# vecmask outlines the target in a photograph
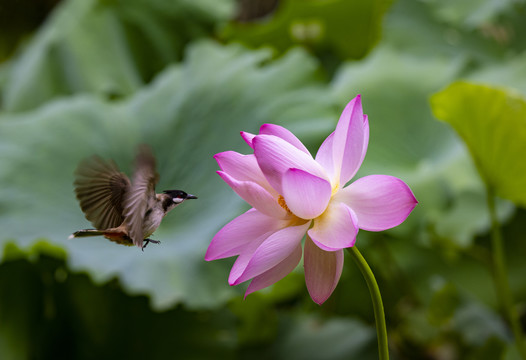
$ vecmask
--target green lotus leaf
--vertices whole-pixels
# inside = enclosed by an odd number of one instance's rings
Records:
[[[435,13],[435,16],[445,22],[472,29],[482,25],[486,25],[497,20],[499,15],[508,11],[511,11],[516,4],[513,0],[470,0],[462,1],[447,0],[443,1],[428,1],[430,9]]]
[[[254,46],[270,45],[280,51],[285,51],[292,46],[300,44],[317,51],[324,50],[334,53],[343,58],[363,58],[376,44],[380,37],[383,16],[391,4],[392,0],[375,0],[366,2],[354,0],[334,0],[330,1],[316,0],[288,0],[282,2],[272,17],[252,24],[240,23],[232,23],[223,30],[223,35],[226,39],[239,41]]]
[[[485,83],[494,86],[512,88],[520,92],[524,96],[526,96],[526,53],[504,60],[484,67],[470,74],[470,75],[466,80],[476,83]]]
[[[374,330],[367,325],[357,320],[342,318],[330,318],[326,319],[315,315],[302,315],[289,316],[284,323],[286,327],[281,336],[276,342],[275,348],[279,358],[324,359],[344,359],[348,358],[359,359],[373,359],[377,357]]]
[[[76,93],[92,92],[108,98],[115,98],[129,95],[146,83],[168,64],[180,59],[183,47],[188,41],[210,33],[217,24],[229,18],[233,10],[233,2],[229,0],[199,0],[190,2],[182,0],[169,1],[157,0],[152,1],[138,0],[67,0],[60,4],[22,52],[12,60],[3,91],[3,108],[11,112],[35,108],[51,99]]]
[[[513,91],[484,85],[458,81],[437,93],[430,99],[434,115],[439,119],[451,125],[464,141],[472,156],[475,164],[486,184],[495,190],[498,195],[519,205],[526,206],[526,193],[524,189],[526,182],[526,163],[524,159],[526,152],[526,99]]]
[[[124,101],[111,102],[92,96],[77,96],[53,102],[31,112],[0,115],[0,226],[3,230],[0,239],[0,245],[13,240],[21,248],[29,247],[37,240],[45,238],[53,245],[66,249],[68,265],[75,271],[86,271],[96,282],[105,282],[117,276],[128,293],[150,295],[154,308],[166,309],[181,301],[190,307],[213,307],[240,293],[243,289],[229,287],[227,281],[229,261],[204,262],[205,251],[214,234],[225,224],[246,209],[245,205],[215,173],[218,167],[212,156],[218,152],[234,149],[248,154],[251,150],[239,136],[239,130],[257,132],[260,125],[269,122],[284,124],[307,142],[321,141],[329,132],[340,110],[329,100],[326,89],[316,80],[317,64],[302,50],[293,51],[276,61],[269,61],[270,51],[248,51],[236,45],[226,47],[210,42],[203,42],[190,47],[182,64],[169,68],[158,76],[152,84]],[[130,173],[138,143],[150,143],[157,158],[160,181],[156,190],[182,189],[199,196],[198,200],[186,202],[168,215],[153,238],[163,241],[160,246],[151,245],[142,253],[138,248],[119,246],[102,238],[66,239],[74,231],[92,226],[84,218],[73,193],[73,172],[80,160],[93,154],[114,159],[123,172]]]

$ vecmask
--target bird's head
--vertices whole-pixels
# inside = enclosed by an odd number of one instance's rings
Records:
[[[165,200],[166,199],[163,203],[164,210],[167,212],[176,206],[188,199],[197,199],[197,196],[190,194],[187,193],[181,190],[164,190],[163,193],[169,196],[165,196]]]

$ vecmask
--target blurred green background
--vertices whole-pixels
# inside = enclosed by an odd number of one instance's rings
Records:
[[[489,231],[484,185],[463,142],[447,124],[434,119],[430,97],[458,79],[499,86],[526,97],[526,3],[522,0],[411,1],[303,0],[0,0],[0,359],[104,359],[108,358],[189,359],[377,359],[373,312],[366,284],[352,261],[347,259],[338,288],[322,307],[312,302],[306,290],[301,267],[272,287],[243,298],[245,286],[228,287],[227,278],[233,258],[206,263],[203,256],[214,233],[248,207],[218,178],[213,153],[229,150],[250,153],[238,131],[256,132],[263,122],[282,124],[295,133],[314,154],[322,140],[332,131],[345,104],[359,93],[370,122],[370,148],[358,176],[376,173],[401,177],[413,190],[420,203],[403,225],[382,233],[359,232],[357,244],[375,272],[384,300],[392,359],[517,359],[508,324],[503,319],[492,280]],[[101,238],[66,240],[73,231],[89,227],[73,195],[73,171],[80,160],[95,153],[114,160],[129,174],[138,143],[150,143],[158,159],[159,189],[181,188],[200,197],[169,214],[155,235],[163,244],[145,250],[120,246]],[[510,281],[522,322],[526,326],[526,211],[508,200],[497,203],[504,233]],[[475,102],[465,103],[465,116],[470,119]]]

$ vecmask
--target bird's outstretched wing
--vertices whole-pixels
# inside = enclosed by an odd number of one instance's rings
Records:
[[[126,224],[128,228],[128,234],[135,245],[142,248],[144,238],[143,227],[143,222],[146,211],[154,205],[155,197],[155,187],[160,177],[156,171],[156,162],[150,148],[145,145],[141,145],[135,160],[135,168],[130,191],[126,195],[124,201],[124,215]]]
[[[82,161],[77,168],[75,172],[75,181],[74,183],[76,196],[80,203],[80,206],[86,217],[93,225],[97,229],[106,229],[116,227],[122,224],[124,220],[123,211],[123,202],[125,195],[131,186],[129,179],[124,173],[120,172],[117,166],[112,160],[106,161],[96,155]]]

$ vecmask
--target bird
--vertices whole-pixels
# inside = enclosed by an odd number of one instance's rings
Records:
[[[140,145],[135,158],[135,165],[132,181],[121,171],[113,160],[106,160],[96,155],[81,161],[75,171],[74,190],[82,211],[95,228],[79,230],[70,235],[69,239],[94,236],[103,236],[114,243],[130,246],[134,245],[144,250],[149,243],[159,244],[161,242],[149,238],[159,226],[165,215],[177,206],[189,199],[198,199],[195,195],[189,194],[181,190],[165,190],[161,193],[155,193],[155,187],[159,179],[159,175],[156,170],[156,161],[149,145]]]

